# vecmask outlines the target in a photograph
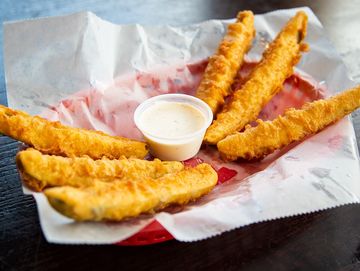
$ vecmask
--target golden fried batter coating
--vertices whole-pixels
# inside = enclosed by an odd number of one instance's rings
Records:
[[[224,98],[231,93],[229,93],[230,88],[236,74],[243,62],[244,56],[250,47],[255,34],[254,23],[254,14],[250,11],[244,11],[238,13],[236,22],[229,25],[227,33],[220,44],[215,55],[211,57],[196,93],[196,96],[201,99],[209,105],[214,114],[218,111],[219,107],[224,104]]]
[[[125,218],[138,216],[142,213],[150,213],[164,208],[173,204],[185,204],[200,197],[213,189],[217,182],[217,173],[209,164],[201,164],[194,168],[188,168],[174,174],[168,174],[156,180],[149,178],[141,182],[128,181],[102,182],[96,181],[93,186],[82,188],[76,188],[67,186],[46,189],[45,193],[51,206],[64,215],[79,221],[100,221],[104,220],[119,221]]]
[[[144,158],[148,152],[146,143],[117,136],[111,136],[101,132],[75,128],[65,126],[57,122],[51,122],[37,116],[33,117],[21,111],[11,109],[4,106],[0,105],[0,133],[8,136],[32,146],[45,153],[60,155],[71,157],[87,155],[94,159],[98,159],[105,156],[111,159],[116,159],[122,156],[140,158]]]
[[[256,119],[261,110],[265,105],[282,87],[284,80],[293,73],[293,67],[299,60],[301,56],[301,52],[307,50],[307,45],[302,42],[306,34],[307,22],[307,15],[300,11],[289,21],[264,53],[261,61],[250,74],[248,79],[240,89],[236,90],[229,104],[218,114],[216,119],[208,129],[205,136],[204,141],[210,144],[215,144],[228,135],[242,129],[248,123]]]
[[[178,172],[184,168],[183,163],[174,161],[168,162],[157,159],[150,161],[133,158],[126,158],[111,160],[104,158],[100,160],[94,160],[87,156],[71,158],[51,155],[45,155],[34,149],[29,149],[19,152],[17,156],[17,164],[25,183],[32,189],[36,191],[42,191],[45,187],[58,186],[66,186],[82,187],[92,185],[95,179],[106,182],[110,182],[115,180],[140,181],[144,179],[151,178],[155,179],[164,176],[165,174]]]
[[[292,108],[286,111],[284,116],[280,116],[272,121],[265,121],[258,120],[258,125],[255,127],[247,127],[243,133],[237,133],[228,136],[217,144],[218,149],[225,160],[234,160],[238,158],[242,158],[248,160],[257,160],[262,158],[271,153],[275,150],[285,146],[295,141],[299,141],[308,135],[318,132],[328,125],[336,121],[360,107],[360,86],[351,89],[343,92],[325,100],[318,100],[304,105],[301,109],[297,110]]]

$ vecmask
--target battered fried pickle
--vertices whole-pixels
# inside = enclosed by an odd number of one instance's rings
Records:
[[[248,160],[257,160],[262,158],[279,148],[283,147],[295,141],[299,141],[308,135],[315,133],[319,131],[328,125],[336,121],[360,107],[360,86],[343,92],[325,100],[318,100],[304,105],[301,109],[297,110],[292,108],[286,111],[284,116],[280,116],[272,121],[265,121],[258,120],[258,125],[255,127],[247,127],[243,133],[238,133],[231,135],[220,141],[217,145],[218,149],[223,157],[227,160],[234,160],[238,158],[242,158]]]
[[[250,47],[255,34],[254,23],[254,14],[250,11],[244,11],[238,13],[236,22],[229,25],[227,33],[220,44],[215,55],[210,58],[201,82],[196,92],[196,96],[201,99],[209,105],[214,114],[218,111],[219,107],[224,104],[224,98],[229,94],[229,90],[236,74],[243,62],[244,56]]]
[[[111,136],[101,132],[75,128],[64,126],[58,122],[51,122],[39,117],[33,117],[21,111],[11,109],[4,106],[0,105],[0,133],[8,136],[32,146],[45,153],[74,157],[76,156],[87,155],[94,159],[98,159],[105,156],[111,159],[116,159],[122,156],[140,158],[144,158],[148,152],[145,143],[117,136]]]
[[[58,186],[66,186],[82,187],[92,185],[95,179],[106,182],[110,182],[116,180],[137,181],[141,181],[148,178],[158,178],[164,176],[165,174],[178,172],[184,168],[183,163],[174,161],[170,162],[163,162],[158,159],[151,161],[132,158],[126,158],[111,160],[104,158],[100,160],[94,160],[87,156],[71,158],[51,155],[45,155],[34,149],[28,149],[18,153],[17,158],[17,164],[25,183],[32,189],[36,191],[42,191],[45,187]]]
[[[96,181],[93,186],[87,187],[82,189],[71,187],[58,187],[46,189],[45,192],[49,202],[56,210],[65,215],[76,220],[83,221],[89,220],[98,221],[105,220],[118,221],[125,218],[138,216],[142,213],[147,213],[159,210],[173,204],[185,204],[209,192],[217,184],[217,173],[209,164],[201,164],[194,168],[188,168],[174,174],[168,174],[156,180],[150,178],[142,182],[124,181],[117,181],[108,183]]]
[[[228,135],[242,129],[248,123],[256,119],[261,110],[265,105],[282,87],[284,80],[293,73],[293,67],[299,60],[301,56],[301,52],[307,50],[307,45],[302,42],[306,34],[307,22],[307,17],[305,13],[300,11],[290,20],[264,53],[261,61],[250,74],[248,79],[240,89],[236,90],[230,103],[218,114],[216,119],[208,129],[205,136],[204,141],[210,144],[215,144]]]

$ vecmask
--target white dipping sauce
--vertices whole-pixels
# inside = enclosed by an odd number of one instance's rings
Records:
[[[152,155],[163,160],[177,160],[179,161],[188,159],[196,155],[200,148],[206,130],[210,125],[213,118],[212,112],[209,106],[201,100],[193,96],[182,94],[164,94],[150,98],[139,105],[135,111],[134,116],[134,120],[136,125],[143,135],[149,145]]]
[[[173,102],[160,102],[151,106],[144,111],[141,116],[140,121],[144,131],[149,134],[155,136],[172,139],[187,136],[202,129],[206,121],[205,116],[198,109],[191,105],[185,103]]]

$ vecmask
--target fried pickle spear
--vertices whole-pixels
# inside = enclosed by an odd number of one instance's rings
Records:
[[[158,159],[150,161],[133,158],[126,158],[111,160],[104,158],[100,160],[94,160],[87,156],[71,158],[51,155],[45,155],[34,149],[30,148],[17,154],[17,164],[26,185],[36,191],[42,191],[45,187],[60,186],[64,186],[83,187],[92,185],[95,179],[106,182],[110,182],[115,180],[138,181],[149,178],[158,178],[170,173],[174,173],[181,170],[185,167],[181,162],[173,161],[169,162],[165,161],[163,162]]]
[[[231,93],[229,93],[230,88],[236,74],[243,62],[244,56],[250,47],[255,34],[254,21],[254,14],[250,11],[244,11],[238,13],[236,22],[229,25],[227,33],[220,44],[215,55],[211,57],[196,93],[196,96],[208,104],[214,114],[218,111],[219,107],[224,104],[224,98]]]
[[[112,159],[116,159],[122,156],[140,158],[144,158],[148,152],[146,143],[117,136],[111,136],[101,132],[69,127],[63,125],[58,122],[51,122],[37,116],[33,117],[24,112],[16,110],[0,105],[0,133],[8,136],[32,146],[45,153],[60,155],[71,157],[87,155],[94,159],[99,159],[104,156]]]
[[[96,181],[94,185],[82,189],[71,187],[58,187],[46,189],[45,194],[51,206],[64,215],[79,221],[100,221],[104,220],[119,221],[125,218],[138,216],[142,213],[150,213],[164,208],[173,204],[185,204],[200,197],[213,189],[217,182],[217,172],[208,164],[201,164],[193,168],[187,168],[175,174],[169,174],[155,180],[150,178],[142,182],[124,181],[117,181],[108,183]]]
[[[306,34],[307,24],[307,15],[300,11],[290,20],[266,50],[260,63],[254,69],[247,80],[240,89],[236,90],[229,104],[218,114],[216,119],[208,129],[205,136],[204,141],[209,144],[215,144],[226,136],[242,129],[248,123],[256,119],[262,109],[277,92],[281,90],[284,80],[293,73],[293,66],[298,62],[301,57],[301,52],[307,50],[307,45],[302,42]]]
[[[258,125],[255,127],[247,127],[243,133],[235,133],[218,142],[217,146],[223,158],[227,160],[234,160],[238,158],[242,158],[248,160],[257,160],[262,158],[276,150],[285,146],[295,141],[299,141],[308,135],[313,134],[319,131],[360,107],[360,85],[334,96],[328,99],[315,101],[304,105],[301,109],[297,110],[292,108],[286,111],[284,116],[280,116],[272,121],[265,121],[258,120]]]

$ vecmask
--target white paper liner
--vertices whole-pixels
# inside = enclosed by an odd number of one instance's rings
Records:
[[[102,20],[91,13],[85,12],[66,16],[8,23],[4,27],[4,52],[7,94],[10,107],[37,114],[78,91],[95,88],[104,93],[117,77],[138,72],[148,72],[160,66],[189,63],[204,59],[213,53],[226,28],[228,21],[213,20],[194,25],[180,27],[127,25],[118,26]],[[344,119],[298,145],[273,162],[264,170],[252,175],[241,182],[235,179],[218,187],[207,196],[175,213],[162,212],[154,216],[178,241],[194,241],[204,239],[249,224],[299,214],[303,214],[352,203],[358,203],[360,196],[359,182],[360,178],[359,159],[353,127],[349,117]],[[41,225],[47,241],[55,243],[90,244],[109,244],[126,239],[152,221],[153,217],[148,216],[120,223],[76,223],[53,210],[42,194],[34,193],[38,208]],[[309,8],[300,8],[308,14],[309,18],[307,41],[312,49],[303,56],[297,68],[309,74],[322,85],[327,85],[328,95],[355,85],[348,76],[340,57],[326,38],[321,24]],[[284,23],[300,9],[288,9],[255,16],[257,34],[256,43],[247,57],[258,60],[263,49],[262,39],[273,39]],[[89,114],[90,127],[112,133],[117,132],[97,121]],[[136,93],[135,101],[140,101],[146,98],[140,88],[132,86],[129,93]],[[118,88],[119,97],[125,97],[126,88]],[[69,124],[79,125],[70,115]]]

